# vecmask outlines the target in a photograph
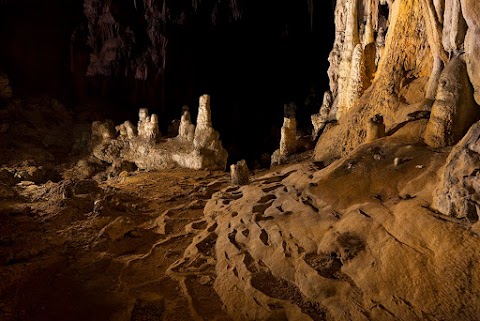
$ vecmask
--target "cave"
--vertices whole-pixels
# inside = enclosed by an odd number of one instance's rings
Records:
[[[100,37],[101,31],[95,30],[96,34],[91,34],[81,1],[34,1],[6,2],[4,13],[2,42],[7,44],[2,54],[2,64],[21,93],[27,95],[44,92],[59,97],[69,105],[95,103],[101,116],[116,121],[135,118],[138,108],[146,107],[159,115],[160,127],[165,133],[171,121],[180,117],[183,104],[194,107],[200,94],[212,95],[213,117],[229,155],[229,164],[244,158],[252,165],[264,153],[272,154],[278,144],[284,104],[293,103],[297,104],[299,123],[306,135],[311,130],[310,115],[318,111],[321,102],[312,100],[306,106],[305,101],[309,96],[319,97],[328,89],[327,58],[334,38],[333,5],[328,1],[309,7],[306,2],[291,1],[255,3],[247,1],[239,2],[236,14],[229,2],[203,2],[195,9],[188,3],[165,2],[168,13],[164,21],[159,21],[158,31],[167,43],[164,52],[157,53],[162,60],[156,71],[151,71],[145,79],[137,79],[133,73],[126,75],[117,70],[108,75],[94,67],[88,70],[90,54],[104,44],[96,42],[96,49],[88,44],[88,37]],[[143,1],[113,1],[110,10],[122,33],[129,27],[136,40],[128,50],[129,58],[123,57],[105,68],[122,69],[129,60],[146,59],[149,65],[148,48],[153,45],[148,33],[149,23]],[[158,2],[155,8],[161,9],[164,2]],[[111,35],[102,40],[106,42],[115,37]],[[90,19],[100,19],[98,14]],[[242,130],[247,123],[249,130]]]
[[[474,0],[337,0],[322,1],[264,0],[0,0],[0,321],[110,320],[121,321],[259,320],[320,321],[419,320],[477,320],[480,313],[480,221],[480,3]]]

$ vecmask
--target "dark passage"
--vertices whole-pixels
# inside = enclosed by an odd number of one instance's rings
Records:
[[[6,1],[0,5],[0,40],[5,49],[0,50],[0,67],[10,74],[19,92],[25,95],[44,93],[60,98],[71,106],[95,102],[96,108],[109,110],[103,114],[117,122],[136,118],[138,108],[145,106],[160,116],[161,128],[164,133],[171,120],[180,117],[182,105],[189,105],[195,118],[199,95],[206,93],[212,96],[213,125],[219,131],[232,163],[245,157],[251,166],[264,153],[272,153],[278,146],[280,129],[283,119],[283,104],[290,102],[296,102],[299,127],[308,133],[310,113],[317,113],[323,92],[328,88],[327,58],[332,46],[334,34],[333,15],[335,1],[299,1],[293,0],[269,1],[198,1],[197,10],[192,9],[192,1],[167,1],[168,17],[158,29],[168,42],[164,53],[165,69],[163,74],[143,80],[134,79],[134,75],[117,74],[85,76],[92,48],[86,44],[89,34],[87,19],[84,14],[83,1],[46,0],[42,1],[23,0],[18,2]],[[134,57],[144,51],[149,42],[149,22],[144,19],[146,1],[112,0],[112,14],[123,30],[128,27],[135,35],[135,42],[129,54]],[[77,34],[74,42],[71,37],[75,29]],[[157,0],[157,7],[162,9],[161,0]]]

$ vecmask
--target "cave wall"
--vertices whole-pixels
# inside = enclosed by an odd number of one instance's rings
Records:
[[[31,0],[2,0],[0,4],[0,69],[8,74],[18,95],[47,94],[57,98],[68,99],[71,95],[72,90],[69,63],[70,65],[70,51],[69,44],[73,28],[83,20],[81,1],[71,0],[64,1],[58,0],[45,0],[41,1]]]
[[[332,160],[348,153],[366,140],[366,122],[376,114],[383,114],[387,130],[404,121],[409,113],[422,110],[429,111],[437,98],[438,81],[444,68],[457,56],[466,63],[470,82],[473,86],[478,105],[478,45],[480,41],[478,30],[478,12],[480,5],[474,1],[446,0],[398,0],[394,1],[380,0],[339,0],[335,8],[336,39],[329,58],[330,64],[329,74],[330,86],[334,99],[331,118],[338,120],[337,125],[331,126],[320,139],[316,148],[315,157],[319,160]],[[385,31],[385,38],[381,37]]]

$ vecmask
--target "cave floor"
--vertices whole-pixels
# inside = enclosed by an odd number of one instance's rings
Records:
[[[480,265],[479,236],[480,224],[442,215],[431,209],[432,195],[449,150],[434,150],[421,143],[411,143],[403,138],[387,137],[359,147],[347,157],[338,160],[327,167],[310,159],[256,173],[246,186],[231,186],[229,173],[180,169],[146,172],[123,173],[98,184],[91,180],[77,181],[73,195],[65,181],[38,185],[24,181],[14,187],[19,196],[3,200],[0,205],[0,320],[113,320],[117,321],[190,320],[406,320],[475,320],[480,308],[480,279],[476,272]]]
[[[112,179],[102,185],[104,192],[96,195],[89,194],[79,195],[66,199],[54,190],[48,191],[48,186],[26,185],[16,200],[0,203],[0,320],[192,320],[201,318],[211,320],[228,320],[222,309],[222,304],[212,287],[214,274],[185,276],[172,271],[172,264],[179,260],[198,232],[206,228],[203,212],[205,204],[212,194],[227,185],[229,173],[176,169],[162,172],[136,173],[128,177]],[[214,244],[206,244],[205,252]]]

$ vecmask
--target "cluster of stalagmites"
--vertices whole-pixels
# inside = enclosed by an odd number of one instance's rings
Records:
[[[210,96],[204,94],[200,99],[197,122],[196,126],[192,124],[188,107],[184,107],[179,127],[178,137],[168,139],[162,139],[158,123],[158,118],[156,114],[149,115],[147,108],[141,108],[139,112],[139,120],[136,128],[129,120],[115,127],[112,121],[92,123],[93,155],[97,158],[112,165],[126,161],[135,163],[138,168],[146,170],[168,168],[178,166],[193,169],[225,170],[228,155],[220,140],[219,133],[212,128],[210,102]]]

